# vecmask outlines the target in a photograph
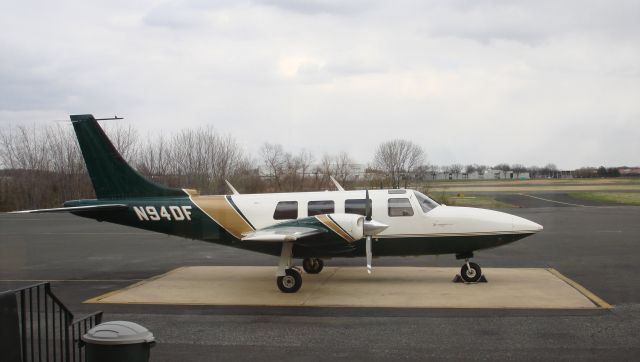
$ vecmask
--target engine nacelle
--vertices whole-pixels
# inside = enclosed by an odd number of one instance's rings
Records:
[[[341,232],[345,233],[354,241],[362,239],[364,236],[364,216],[353,214],[329,214],[330,219],[340,228],[338,230],[334,230],[336,233],[341,234]]]

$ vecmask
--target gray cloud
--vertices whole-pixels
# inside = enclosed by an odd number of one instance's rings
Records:
[[[306,1],[286,0],[264,0],[260,1],[255,1],[256,4],[262,4],[271,6],[289,11],[312,15],[320,14],[343,15],[352,16],[364,12],[372,7],[376,6],[377,1],[354,0],[352,1],[328,0],[310,0]]]
[[[218,130],[232,134],[252,152],[264,141],[277,142],[294,151],[304,147],[316,153],[346,151],[362,162],[368,162],[377,143],[392,137],[409,138],[422,145],[433,163],[556,163],[562,167],[578,167],[589,164],[637,164],[640,120],[640,23],[634,19],[640,7],[635,1],[446,1],[356,2],[323,1],[306,2],[268,1],[175,1],[151,4],[126,2],[44,3],[27,1],[4,5],[0,17],[0,128],[10,122],[63,118],[70,113],[94,113],[98,115],[123,115],[141,129],[170,132],[181,127],[214,124]]]

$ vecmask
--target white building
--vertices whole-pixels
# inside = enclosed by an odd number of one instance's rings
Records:
[[[431,173],[430,178],[432,180],[502,180],[516,180],[518,179],[523,180],[530,179],[530,176],[528,172],[522,172],[518,173],[513,171],[505,171],[493,169],[488,169],[481,173],[476,171],[468,174],[463,172],[458,173],[446,172],[435,172]]]

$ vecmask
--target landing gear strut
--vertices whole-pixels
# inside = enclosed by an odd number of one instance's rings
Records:
[[[305,272],[309,274],[317,274],[321,272],[324,266],[324,263],[322,259],[316,258],[304,258],[302,265]]]
[[[292,267],[291,260],[293,245],[291,242],[283,242],[281,252],[278,268],[276,272],[276,282],[279,289],[285,293],[295,293],[301,288],[302,282],[302,278],[299,271]]]

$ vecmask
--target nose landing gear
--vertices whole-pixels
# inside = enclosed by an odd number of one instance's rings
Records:
[[[480,266],[476,263],[470,262],[467,260],[465,264],[461,267],[460,276],[464,282],[469,283],[475,283],[480,281],[483,276]]]
[[[469,258],[473,257],[473,253],[471,252],[469,253],[457,254],[455,259],[464,259],[465,261],[461,268],[460,274],[455,276],[453,282],[460,283],[460,282],[469,283],[487,282],[486,278],[482,273],[481,267],[477,263],[469,262]]]

